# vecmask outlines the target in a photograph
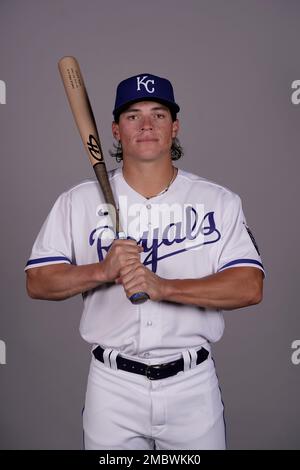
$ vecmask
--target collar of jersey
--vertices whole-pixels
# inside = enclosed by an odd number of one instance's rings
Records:
[[[167,196],[174,190],[175,186],[177,186],[179,177],[181,174],[181,170],[179,167],[176,177],[171,184],[166,192],[163,193],[152,197],[148,199],[138,192],[128,184],[123,175],[122,169],[121,167],[116,169],[116,174],[121,178],[123,186],[127,188],[130,192],[143,201],[144,203],[158,200]]]

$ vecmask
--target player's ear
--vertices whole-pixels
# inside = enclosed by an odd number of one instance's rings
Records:
[[[116,140],[120,140],[120,137],[119,126],[114,120],[112,123],[112,131],[113,135]]]
[[[179,131],[179,121],[177,118],[172,124],[172,138],[175,138],[177,135]]]

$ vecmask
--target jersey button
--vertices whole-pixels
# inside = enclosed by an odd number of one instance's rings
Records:
[[[151,355],[149,354],[151,353],[147,352],[143,354],[143,357],[148,357]]]
[[[151,209],[151,204],[147,204],[146,207],[147,209]]]
[[[150,321],[147,321],[147,326],[152,326],[152,321],[148,320]]]

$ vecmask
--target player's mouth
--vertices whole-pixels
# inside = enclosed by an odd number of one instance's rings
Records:
[[[141,139],[137,139],[137,142],[158,142],[158,139],[154,138],[149,138],[151,137],[145,138],[147,137]]]

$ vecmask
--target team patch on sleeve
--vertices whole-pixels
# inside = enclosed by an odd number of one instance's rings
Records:
[[[257,244],[253,234],[250,229],[246,224],[244,221],[243,223],[247,231],[254,246],[259,256],[260,256],[260,252]]]

